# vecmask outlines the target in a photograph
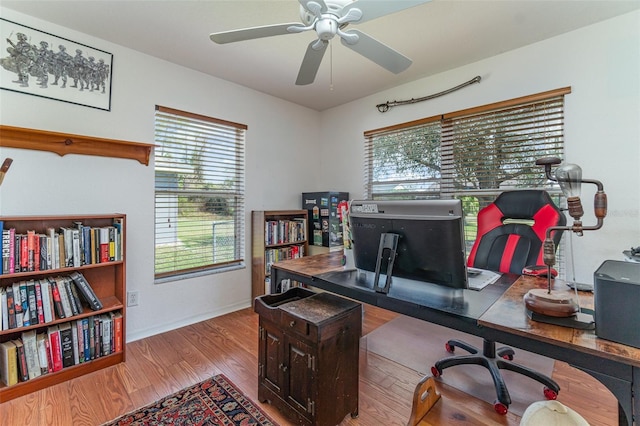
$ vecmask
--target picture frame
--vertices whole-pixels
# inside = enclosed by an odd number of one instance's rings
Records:
[[[105,51],[40,30],[5,19],[0,17],[0,89],[66,102],[107,111],[111,111],[111,99],[113,55]]]

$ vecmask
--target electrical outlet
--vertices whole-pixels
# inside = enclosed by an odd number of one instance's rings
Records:
[[[127,292],[127,305],[128,307],[137,306],[139,303],[139,292],[137,291],[131,291]]]

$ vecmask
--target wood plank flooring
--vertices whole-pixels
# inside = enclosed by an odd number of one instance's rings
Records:
[[[0,425],[98,425],[216,374],[223,373],[253,401],[257,403],[257,386],[258,316],[249,308],[127,344],[127,362],[0,404]],[[405,425],[410,413],[413,390],[420,379],[420,374],[383,357],[361,350],[360,367],[359,417],[355,420],[347,416],[341,426],[378,426]],[[588,375],[557,361],[553,376],[562,388],[558,399],[579,412],[594,426],[617,425],[617,403],[609,391]],[[366,305],[362,334],[368,333],[396,316],[391,312]],[[291,424],[268,404],[259,404],[273,419],[284,426]],[[442,425],[470,424],[452,414]],[[518,416],[509,415],[496,424],[517,425]],[[459,403],[469,405],[461,394]]]

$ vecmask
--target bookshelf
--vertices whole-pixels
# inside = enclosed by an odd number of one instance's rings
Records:
[[[95,306],[93,311],[85,301],[78,307],[76,314],[61,316],[52,305],[50,321],[43,322],[42,317],[32,325],[5,329],[3,318],[0,334],[0,344],[22,338],[25,332],[34,332],[45,335],[55,328],[77,327],[79,322],[94,325],[95,336],[105,332],[107,327],[111,329],[113,339],[94,339],[94,350],[77,351],[78,357],[57,371],[42,371],[40,375],[8,386],[0,381],[0,403],[25,395],[30,393],[125,361],[126,347],[126,312],[124,300],[126,299],[125,234],[126,216],[122,214],[109,214],[111,215],[33,216],[0,217],[5,230],[14,229],[16,234],[26,234],[30,231],[47,236],[51,229],[63,234],[62,228],[79,228],[80,224],[94,230],[94,235],[99,235],[99,230],[115,226],[120,231],[111,233],[112,246],[108,247],[108,257],[100,259],[98,246],[93,256],[88,252],[81,251],[81,260],[71,261],[72,266],[67,266],[63,261],[57,268],[53,260],[50,270],[44,255],[39,270],[11,272],[4,269],[0,277],[0,288],[7,290],[16,283],[35,282],[42,284],[44,280],[59,282],[60,277],[77,276],[77,272],[84,276],[102,306]],[[76,360],[84,357],[79,352],[93,355],[81,362]],[[117,333],[116,327],[115,323],[119,324]],[[8,309],[6,304],[2,310]]]
[[[273,210],[271,211],[252,211],[252,299],[265,294],[265,284],[270,278],[270,266],[277,261],[308,255],[308,210]]]

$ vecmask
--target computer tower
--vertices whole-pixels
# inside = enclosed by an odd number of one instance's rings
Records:
[[[640,263],[610,260],[606,260],[594,273],[594,298],[596,333],[597,337],[640,348],[640,331],[637,326],[640,322]]]

